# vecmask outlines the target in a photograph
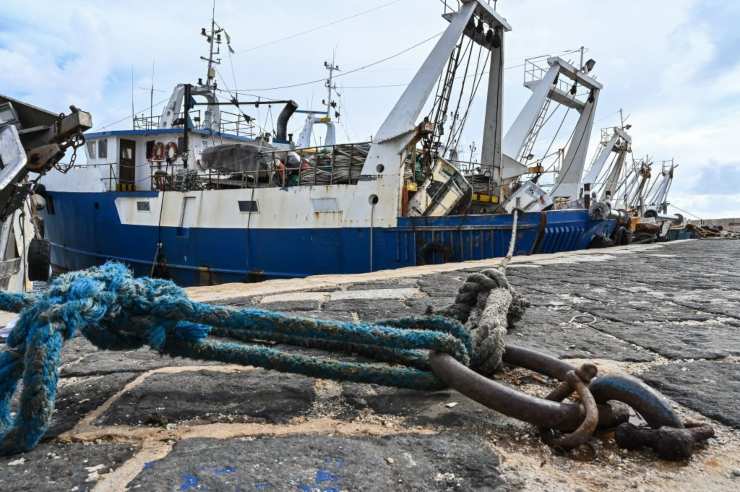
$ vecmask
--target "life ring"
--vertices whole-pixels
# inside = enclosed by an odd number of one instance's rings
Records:
[[[281,187],[285,187],[286,181],[286,166],[282,161],[278,159],[274,165],[275,170],[276,174],[275,175],[278,180],[278,185]]]
[[[164,144],[161,142],[157,142],[154,144],[153,153],[153,160],[156,161],[162,161],[164,160],[165,148]]]
[[[178,148],[177,143],[173,142],[166,143],[165,154],[168,161],[173,161],[178,155]]]

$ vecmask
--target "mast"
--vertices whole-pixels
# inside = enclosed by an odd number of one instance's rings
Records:
[[[335,64],[335,54],[333,54],[332,61],[331,63],[324,61],[324,66],[327,70],[329,72],[329,76],[325,82],[325,86],[327,89],[327,99],[323,102],[326,106],[326,116],[331,118],[331,112],[332,108],[336,108],[336,103],[333,99],[333,94],[337,89],[336,85],[333,81],[335,71],[340,71],[339,66]]]
[[[132,129],[136,129],[136,120],[134,100],[134,69],[132,64],[131,69],[131,111],[132,125]]]
[[[206,37],[209,44],[209,54],[208,58],[201,56],[201,59],[207,62],[206,86],[215,93],[216,85],[214,81],[215,79],[215,70],[214,65],[218,65],[221,63],[221,59],[215,59],[214,56],[220,54],[221,35],[222,29],[216,29],[215,14],[216,0],[213,0],[212,10],[211,25],[210,31],[208,33],[205,28],[202,29],[201,34]]]
[[[154,101],[153,103],[154,95],[154,76],[155,62],[153,59],[152,66],[151,86],[150,91],[150,108],[149,106],[150,114],[150,118],[149,120],[151,125],[153,125],[153,113]]]

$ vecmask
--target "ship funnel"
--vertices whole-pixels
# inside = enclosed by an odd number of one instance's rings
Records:
[[[290,119],[298,108],[298,104],[294,101],[290,100],[285,106],[278,117],[277,124],[277,130],[275,138],[275,142],[287,143],[287,126]]]

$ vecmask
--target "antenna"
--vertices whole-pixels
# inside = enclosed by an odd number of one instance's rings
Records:
[[[155,63],[153,59],[152,64],[151,84],[150,93],[150,123],[153,127],[153,110],[154,102],[153,104],[154,86]]]
[[[132,125],[132,129],[135,129],[135,116],[134,93],[134,68],[132,64],[131,67],[131,109]]]
[[[207,62],[206,86],[210,88],[215,92],[216,86],[215,81],[215,70],[214,65],[218,65],[222,62],[220,58],[214,58],[214,56],[220,54],[220,46],[222,42],[221,35],[223,31],[221,27],[216,28],[215,16],[216,0],[213,0],[211,24],[210,31],[205,28],[201,28],[201,35],[205,37],[209,45],[209,55],[207,58],[202,56],[200,58]]]
[[[335,52],[333,54],[331,63],[325,61],[324,66],[329,73],[329,75],[325,83],[328,93],[328,98],[323,103],[326,107],[326,116],[330,118],[332,109],[335,109],[335,117],[338,119],[340,115],[337,110],[336,112],[337,104],[333,99],[333,93],[336,91],[337,87],[333,80],[335,71],[340,71],[339,66],[335,64]]]

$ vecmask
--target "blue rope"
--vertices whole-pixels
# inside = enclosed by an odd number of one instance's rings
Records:
[[[21,312],[17,322],[7,339],[5,351],[0,352],[0,456],[34,449],[48,429],[54,409],[63,343],[73,337],[83,335],[99,348],[107,350],[131,350],[146,346],[170,356],[254,366],[322,378],[428,390],[442,389],[446,386],[429,370],[428,355],[430,351],[446,353],[469,366],[472,349],[471,336],[460,322],[442,317],[410,318],[373,323],[350,323],[289,316],[264,310],[211,305],[190,300],[184,290],[169,281],[146,278],[134,278],[123,264],[108,263],[100,267],[63,275],[55,279],[43,296],[0,292],[0,310]],[[319,357],[284,351],[269,345],[276,343],[360,355],[370,361],[340,360],[327,356]],[[11,403],[21,378],[23,379],[18,412],[14,419],[11,413]],[[234,343],[222,339],[233,339],[248,343]]]

